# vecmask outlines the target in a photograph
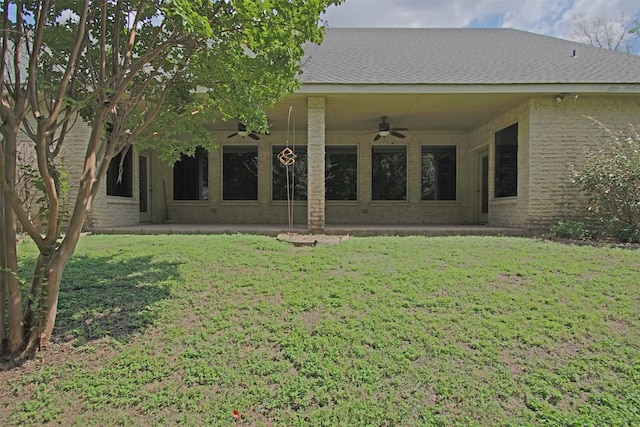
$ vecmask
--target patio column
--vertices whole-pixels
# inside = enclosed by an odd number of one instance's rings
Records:
[[[308,172],[308,230],[313,232],[324,231],[325,225],[325,97],[308,97],[308,135],[307,140]]]

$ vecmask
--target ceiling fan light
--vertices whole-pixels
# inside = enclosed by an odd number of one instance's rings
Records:
[[[237,133],[238,135],[242,137],[246,137],[249,133],[248,132],[243,130],[239,130]]]
[[[378,132],[378,135],[381,137],[385,137],[390,135],[390,131],[384,130],[382,130]]]

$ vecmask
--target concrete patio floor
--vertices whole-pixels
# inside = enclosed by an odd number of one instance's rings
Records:
[[[448,236],[465,235],[488,236],[527,236],[532,235],[531,231],[526,229],[480,225],[361,225],[347,225],[329,225],[319,234],[332,235],[371,236],[386,235],[409,236],[415,235],[424,236]],[[166,234],[252,234],[272,236],[276,236],[290,231],[299,234],[315,234],[308,231],[306,226],[294,226],[292,230],[285,224],[280,225],[268,224],[177,224],[173,223],[157,224],[141,224],[134,225],[107,227],[94,229],[92,234],[130,234],[143,235]]]

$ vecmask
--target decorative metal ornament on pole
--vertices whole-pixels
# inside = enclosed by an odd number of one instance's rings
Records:
[[[289,136],[292,134],[295,139],[295,122],[293,122],[293,133],[292,130],[292,118],[293,106],[290,105],[288,113],[288,121],[286,146],[278,155],[278,159],[285,167],[287,202],[289,235],[293,233],[293,205],[295,186],[295,170],[294,166],[297,157],[293,149],[289,147]],[[290,176],[289,169],[291,166],[292,172]],[[295,141],[293,141],[293,148],[295,148]]]
[[[278,156],[278,158],[281,163],[282,164],[286,166],[292,165],[295,161],[296,157],[297,157],[293,151],[293,150],[288,147],[287,147],[282,150]]]

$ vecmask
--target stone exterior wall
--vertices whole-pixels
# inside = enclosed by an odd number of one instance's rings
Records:
[[[469,133],[468,137],[469,151],[476,152],[488,148],[489,152],[489,205],[488,224],[502,226],[523,226],[526,222],[528,212],[529,186],[528,147],[529,135],[529,103],[526,102]],[[517,197],[494,198],[495,166],[495,149],[494,140],[496,132],[509,126],[518,122],[518,180]]]
[[[402,139],[391,137],[373,142],[374,134],[362,135],[358,133],[333,133],[327,133],[327,146],[336,145],[356,145],[358,150],[358,179],[358,201],[327,201],[327,224],[427,224],[468,223],[477,221],[473,216],[474,192],[472,191],[474,177],[465,172],[471,167],[466,141],[466,133],[452,133],[406,132],[406,138]],[[435,146],[457,146],[457,172],[458,196],[456,201],[421,201],[421,148],[428,145]],[[398,201],[372,201],[371,187],[372,183],[371,159],[372,147],[379,145],[406,146],[408,162],[407,171],[408,200]]]
[[[261,135],[259,141],[247,138],[235,137],[231,139],[226,138],[227,134],[221,133],[212,136],[218,145],[217,149],[210,151],[208,161],[208,175],[209,195],[207,200],[193,200],[187,201],[173,200],[173,171],[171,166],[155,157],[152,164],[152,210],[153,222],[198,223],[229,224],[288,224],[287,201],[272,201],[272,147],[286,145],[287,139],[286,133],[274,132],[269,135]],[[224,145],[258,146],[258,200],[246,201],[237,201],[223,200],[222,187],[222,149]],[[297,226],[307,225],[307,201],[294,201],[293,221]],[[297,132],[289,142],[291,147],[307,145],[306,132]]]
[[[90,135],[91,129],[82,122],[77,122],[70,133],[66,136],[62,151],[59,156],[61,166],[67,175],[68,187],[69,191],[64,200],[63,209],[67,218],[72,212],[80,183],[80,179],[84,164],[84,155]],[[90,217],[86,223],[91,223]]]
[[[134,149],[133,156],[133,197],[129,198],[106,196],[106,185],[104,181],[100,184],[99,193],[93,204],[85,225],[85,230],[91,230],[96,227],[114,226],[135,224],[139,222],[138,201],[138,165],[137,154]],[[72,131],[66,137],[60,157],[68,179],[70,193],[65,201],[65,209],[71,214],[76,197],[84,164],[84,157],[91,130],[88,126],[82,123],[77,123]]]
[[[469,150],[477,150],[487,146],[489,150],[489,224],[537,229],[543,228],[561,219],[580,217],[584,211],[584,197],[571,182],[571,171],[584,163],[586,149],[600,147],[603,142],[602,133],[589,117],[596,119],[612,130],[621,129],[631,123],[637,123],[640,118],[640,100],[633,97],[612,97],[581,95],[576,101],[568,95],[559,103],[551,96],[533,98],[469,134]],[[493,197],[495,147],[494,136],[496,132],[516,122],[519,124],[518,146],[518,188],[516,197],[498,198]]]
[[[99,194],[94,201],[91,212],[90,219],[90,225],[94,227],[105,227],[136,224],[140,222],[139,205],[138,153],[134,149],[132,162],[133,164],[133,190],[132,197],[127,197],[107,196],[106,191],[106,181],[102,182],[100,187]]]
[[[308,158],[308,229],[314,231],[322,231],[325,226],[325,99],[322,97],[309,97],[308,102],[308,144],[307,148]]]
[[[464,132],[450,133],[430,133],[408,132],[404,140],[394,138],[374,143],[372,135],[362,135],[358,133],[326,133],[325,146],[358,146],[358,201],[325,201],[325,224],[412,224],[473,223],[477,221],[476,206],[475,176],[467,173],[473,166],[474,158],[466,143],[467,136]],[[214,140],[221,144],[217,149],[209,153],[209,199],[194,201],[173,201],[172,168],[155,157],[152,166],[152,187],[153,223],[167,220],[178,223],[213,223],[284,224],[288,224],[287,201],[271,201],[272,187],[271,170],[273,146],[285,145],[288,137],[285,133],[275,132],[268,135],[262,135],[260,141],[237,138],[228,141],[223,133],[214,135]],[[383,144],[406,145],[408,156],[408,201],[371,201],[371,146]],[[421,201],[420,155],[422,145],[456,145],[458,160],[457,165],[458,201]],[[258,173],[258,201],[226,201],[222,199],[222,145],[258,145],[259,168]],[[294,223],[298,226],[306,226],[309,210],[306,201],[294,201]],[[306,132],[298,132],[289,141],[292,146],[308,146]],[[165,187],[167,197],[165,205],[164,192]]]
[[[310,101],[309,127],[318,126],[318,141],[311,141],[306,130],[293,133],[277,132],[261,136],[260,141],[237,137],[230,139],[223,132],[211,135],[221,146],[209,153],[209,200],[187,201],[173,201],[173,169],[155,155],[151,155],[151,221],[156,222],[240,224],[288,224],[287,201],[272,201],[272,147],[282,145],[307,146],[310,162],[314,158],[324,160],[324,149],[329,146],[356,146],[358,153],[358,199],[353,201],[327,201],[323,203],[324,181],[315,179],[316,188],[308,189],[317,204],[311,205],[304,201],[295,201],[293,218],[295,226],[306,227],[309,219],[320,225],[361,224],[460,224],[478,223],[479,218],[479,171],[478,154],[485,149],[489,154],[489,206],[488,223],[492,225],[540,228],[579,212],[581,199],[570,183],[570,168],[583,164],[585,147],[595,147],[602,142],[600,131],[586,116],[594,117],[611,128],[618,129],[640,118],[640,101],[637,97],[581,95],[577,102],[567,96],[560,104],[551,96],[532,98],[476,129],[456,132],[407,132],[404,139],[389,137],[373,142],[373,134],[364,135],[356,132],[335,132],[324,128],[324,107],[320,97]],[[222,201],[222,144],[253,145],[258,146],[258,201]],[[371,152],[374,145],[406,145],[408,159],[407,201],[373,201],[371,194]],[[457,201],[421,201],[421,146],[457,146]],[[495,142],[495,132],[518,122],[518,182],[517,197],[493,198]],[[101,227],[139,223],[138,153],[134,152],[133,166],[134,185],[133,198],[107,197],[104,183],[94,204],[89,226]],[[82,157],[74,153],[84,153],[89,128],[79,128],[68,138],[63,156],[72,192],[76,191],[82,165]],[[323,176],[324,165],[316,160],[309,175]]]
[[[606,140],[597,126],[589,117],[597,120],[612,130],[621,130],[630,123],[640,124],[640,99],[631,97],[614,97],[592,96],[582,95],[575,101],[568,96],[560,103],[548,98],[531,100],[530,180],[530,207],[526,223],[529,227],[538,228],[563,219],[579,217],[585,212],[583,203],[584,199],[570,182],[572,169],[581,167],[585,158],[585,148],[599,148]]]

